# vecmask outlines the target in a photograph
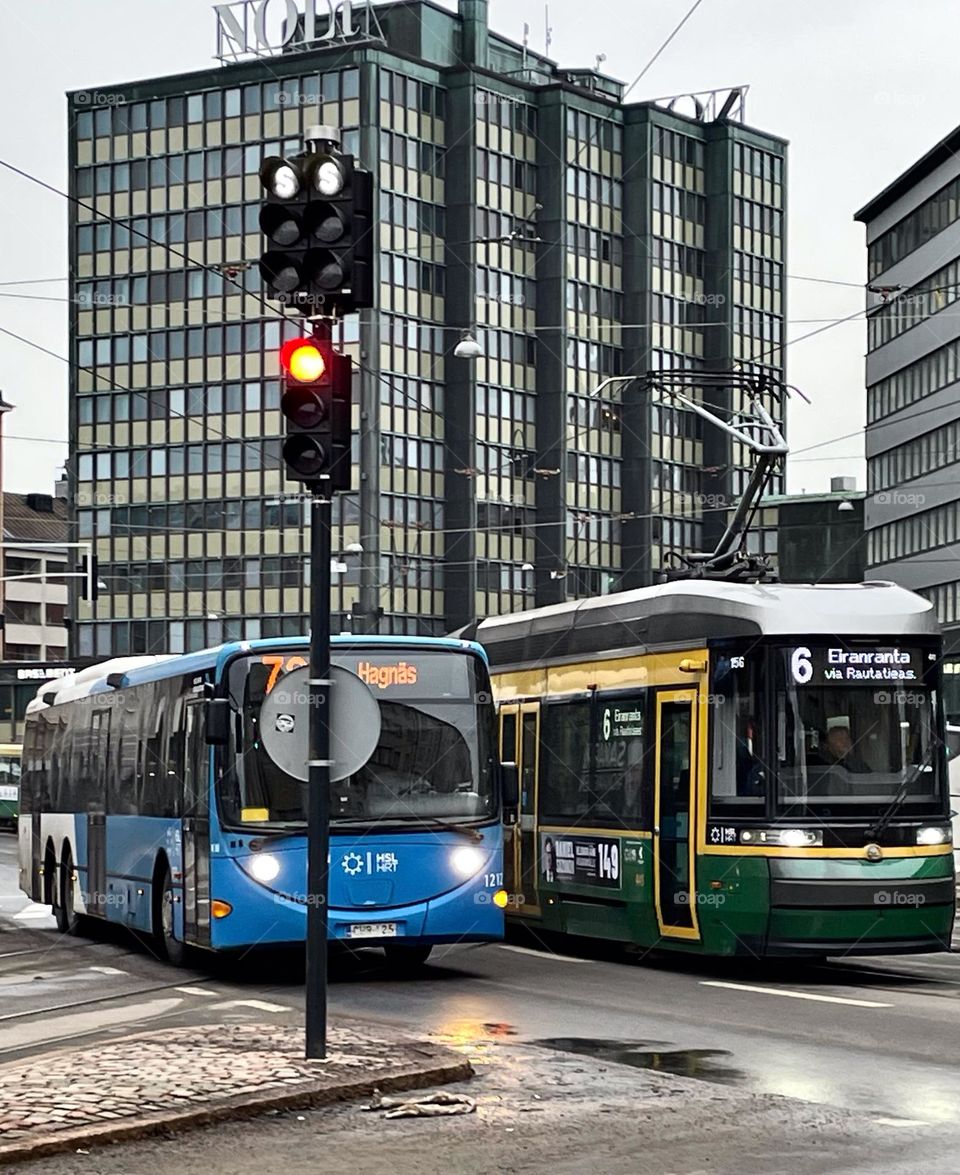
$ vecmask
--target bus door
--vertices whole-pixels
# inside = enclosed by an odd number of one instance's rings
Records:
[[[92,915],[107,917],[107,828],[106,821],[107,799],[111,786],[110,774],[111,764],[108,755],[112,709],[95,710],[91,716],[91,733],[88,748],[89,759],[87,765],[89,776],[96,782],[95,793],[97,798],[87,811],[87,845],[85,903],[87,912]]]
[[[198,699],[186,703],[185,714],[184,764],[182,791],[182,861],[184,941],[202,946],[210,944],[210,887],[209,868],[210,850],[209,807],[211,747],[205,741],[205,703]]]
[[[538,790],[540,702],[504,705],[500,708],[501,756],[504,761],[513,760],[517,765],[520,795],[518,823],[505,829],[505,887],[511,898],[512,907],[526,914],[540,914],[537,890],[537,849],[536,818]]]
[[[654,835],[654,880],[656,913],[662,937],[698,940],[700,936],[697,918],[694,845],[697,730],[697,691],[692,689],[659,692],[656,697],[656,738],[657,754],[655,774]]]

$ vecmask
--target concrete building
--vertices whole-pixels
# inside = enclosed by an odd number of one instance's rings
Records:
[[[834,477],[827,493],[770,496],[764,499],[761,516],[765,537],[775,536],[775,552],[769,551],[782,583],[860,583],[864,578],[866,563],[866,545],[864,531],[864,491],[856,491],[854,478]],[[749,539],[753,543],[756,537],[750,534]]]
[[[221,639],[300,633],[306,625],[304,511],[295,486],[281,480],[277,350],[297,326],[260,301],[259,166],[264,155],[300,151],[304,127],[318,123],[342,127],[342,144],[376,174],[378,310],[346,319],[339,339],[362,367],[356,390],[354,490],[335,505],[334,628],[437,635],[481,616],[653,581],[671,548],[703,547],[744,478],[745,456],[703,430],[698,417],[653,400],[638,382],[597,390],[607,377],[669,368],[754,370],[782,378],[786,174],[784,141],[745,126],[742,89],[659,103],[634,101],[623,84],[592,69],[569,69],[488,29],[487,0],[462,0],[457,13],[422,1],[336,8],[330,28],[258,29],[251,4],[217,5],[219,68],[70,96],[70,226],[73,305],[70,474],[78,540],[94,538],[106,588],[94,610],[79,603],[75,656],[189,650]],[[451,354],[463,331],[474,330],[483,354],[473,362]],[[766,406],[782,420],[780,396],[770,392]],[[718,406],[738,410],[730,393]]]
[[[59,661],[66,656],[68,590],[67,586],[68,554],[62,545],[68,540],[67,503],[44,493],[20,494],[5,492],[3,496],[3,527],[4,625],[0,661]]]
[[[960,133],[958,127],[855,214],[866,227],[868,255],[868,351],[866,359],[867,411],[866,447],[868,480],[865,520],[869,576],[892,580],[931,599],[947,632],[948,711],[960,713],[960,432],[960,361],[956,344],[960,333],[960,318],[955,305],[960,295]]]

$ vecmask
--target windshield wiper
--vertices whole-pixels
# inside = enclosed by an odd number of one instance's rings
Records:
[[[482,833],[475,827],[437,818],[424,818],[415,816],[399,816],[391,818],[381,818],[384,824],[388,824],[393,821],[405,823],[414,822],[422,828],[437,830],[452,831],[464,836],[475,842],[482,842],[483,838]]]
[[[263,833],[256,833],[249,842],[249,847],[254,851],[258,851],[268,846],[281,841],[299,838],[307,836],[307,829],[304,825],[301,829],[293,829],[275,832],[267,831]]]
[[[932,746],[916,769],[913,774],[904,778],[892,802],[875,823],[867,829],[867,836],[872,840],[877,840],[886,829],[907,798],[909,787],[918,780],[931,763],[935,748]]]

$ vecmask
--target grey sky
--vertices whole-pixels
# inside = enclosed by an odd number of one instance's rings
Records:
[[[956,0],[917,0],[907,9],[900,0],[778,0],[706,0],[631,95],[635,100],[749,82],[747,122],[789,139],[789,274],[861,284],[866,273],[862,228],[851,221],[852,213],[960,121],[960,105],[954,93],[960,13]],[[30,0],[30,4],[0,0],[3,119],[0,123],[0,157],[63,188],[66,183],[66,91],[207,67],[214,51],[214,17],[208,0]],[[790,413],[790,490],[826,488],[831,473],[855,473],[863,486],[862,438],[864,325],[861,318],[790,346],[788,377],[811,396],[813,407],[796,404]],[[0,333],[0,388],[18,407],[5,421],[4,489],[47,490],[66,454],[66,365]],[[552,56],[566,66],[590,66],[604,52],[604,71],[630,82],[691,5],[692,0],[551,0]],[[66,282],[27,287],[1,284],[32,278],[66,277],[66,201],[0,169],[0,293],[65,299]],[[789,285],[789,340],[863,307],[860,289],[793,279]],[[65,357],[67,352],[66,303],[0,296],[0,325]],[[527,20],[532,49],[544,48],[543,0],[491,0],[491,25],[517,41]],[[812,450],[808,447],[837,436],[845,439]]]

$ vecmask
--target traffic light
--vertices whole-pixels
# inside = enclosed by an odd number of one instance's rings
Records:
[[[351,358],[335,351],[330,343],[313,338],[301,337],[289,340],[283,345],[280,355],[283,374],[283,386],[280,408],[287,421],[287,435],[282,451],[289,479],[323,486],[331,492],[351,489],[351,397],[352,363]]]
[[[99,591],[99,584],[98,561],[97,556],[89,552],[83,554],[81,563],[76,569],[80,574],[80,596],[81,600],[92,603],[98,599]]]
[[[268,243],[259,263],[266,298],[289,305],[322,309],[325,314],[342,314],[373,305],[372,265],[374,248],[373,225],[373,174],[358,167],[353,156],[337,154],[330,145],[321,151],[306,152],[289,159],[276,156],[265,159],[259,176],[268,196],[258,220]]]

